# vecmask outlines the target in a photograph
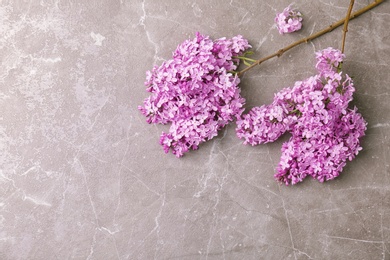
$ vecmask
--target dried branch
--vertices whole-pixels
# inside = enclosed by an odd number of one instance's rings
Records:
[[[275,57],[279,57],[285,53],[287,51],[303,43],[306,43],[333,30],[338,27],[344,24],[344,28],[347,20],[348,19],[344,18],[332,24],[326,28],[322,30],[312,34],[309,36],[295,42],[279,50],[275,53],[263,58],[256,60],[253,64],[238,72],[237,75],[240,76],[244,73],[256,66],[264,62],[265,61]],[[374,2],[364,7],[353,13],[349,16],[348,21],[353,19],[368,11],[372,9],[380,4],[386,0],[375,0]]]
[[[341,52],[344,53],[345,47],[346,33],[347,35],[348,29],[348,23],[350,19],[350,17],[354,3],[354,0],[351,0],[350,3],[345,20],[343,30],[343,36],[342,41]]]

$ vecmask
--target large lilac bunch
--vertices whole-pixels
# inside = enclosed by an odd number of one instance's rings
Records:
[[[291,139],[282,145],[282,153],[280,162],[277,168],[276,178],[287,185],[301,182],[308,174],[321,182],[333,179],[339,175],[348,160],[352,160],[362,148],[360,146],[360,140],[366,129],[366,123],[356,108],[352,109],[348,108],[348,104],[353,98],[354,87],[350,77],[339,72],[340,65],[344,57],[340,51],[330,48],[316,53],[318,74],[302,81],[297,81],[293,88],[286,88],[277,93],[272,104],[254,108],[247,114],[237,121],[237,137],[244,139],[245,144],[255,145],[274,141],[288,130],[292,135]]]
[[[143,106],[139,106],[139,110],[147,117],[147,122],[163,124],[172,123],[168,133],[162,133],[160,142],[166,153],[171,149],[178,158],[191,149],[197,149],[199,144],[216,136],[218,131],[229,122],[240,116],[243,111],[244,100],[240,95],[239,78],[230,72],[236,70],[239,63],[238,57],[249,47],[248,41],[239,35],[230,39],[223,38],[213,41],[208,37],[197,33],[195,39],[185,41],[177,47],[173,54],[173,58],[147,72],[146,86],[148,91],[152,93],[144,102]]]

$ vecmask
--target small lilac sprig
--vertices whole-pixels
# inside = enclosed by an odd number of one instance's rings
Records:
[[[162,133],[160,143],[168,154],[170,150],[178,157],[192,149],[197,149],[199,144],[215,137],[221,128],[241,115],[245,100],[241,97],[238,85],[241,80],[232,71],[236,70],[242,56],[247,49],[251,47],[246,39],[239,35],[229,39],[221,38],[214,41],[198,32],[193,40],[187,40],[178,46],[173,54],[173,58],[147,72],[146,86],[151,95],[145,99],[143,106],[137,107],[147,118],[147,122],[162,124],[172,123],[168,133]]]
[[[344,55],[338,50],[329,48],[316,53],[318,74],[302,81],[297,81],[293,88],[286,88],[277,93],[272,104],[254,108],[247,114],[237,121],[237,136],[243,140],[245,144],[255,145],[274,141],[285,132],[290,132],[292,136],[289,141],[283,144],[281,159],[274,177],[287,185],[301,182],[305,177],[310,176],[322,182],[333,179],[339,175],[348,160],[352,160],[361,149],[360,140],[366,129],[366,123],[356,108],[352,109],[348,108],[354,91],[353,82],[349,76],[339,71]]]
[[[277,14],[274,20],[277,26],[279,33],[282,34],[294,32],[300,30],[302,27],[302,23],[303,19],[302,14],[298,10],[294,9],[291,8],[291,5],[290,5],[284,9],[283,12]]]

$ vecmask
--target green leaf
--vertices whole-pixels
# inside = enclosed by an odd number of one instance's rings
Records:
[[[248,62],[249,61],[243,60],[243,62],[246,66],[250,66],[252,64]]]
[[[246,51],[246,53],[245,51],[243,55],[245,56],[249,56],[254,54],[254,52],[252,51]]]

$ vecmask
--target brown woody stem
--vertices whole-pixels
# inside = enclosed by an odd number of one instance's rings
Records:
[[[256,60],[253,64],[238,72],[237,75],[240,76],[247,71],[269,59],[276,57],[280,57],[282,55],[287,51],[303,43],[306,43],[333,30],[338,27],[344,24],[345,27],[346,18],[344,18],[332,24],[326,28],[322,30],[312,34],[309,36],[301,39],[279,50],[275,53],[260,59]],[[386,0],[375,0],[374,2],[366,6],[351,14],[348,20],[351,20],[372,9],[380,4]]]
[[[354,0],[351,0],[350,3],[345,20],[343,30],[343,36],[342,41],[341,52],[344,53],[345,47],[346,33],[347,35],[348,29],[348,23],[350,19],[351,14],[354,3]]]

